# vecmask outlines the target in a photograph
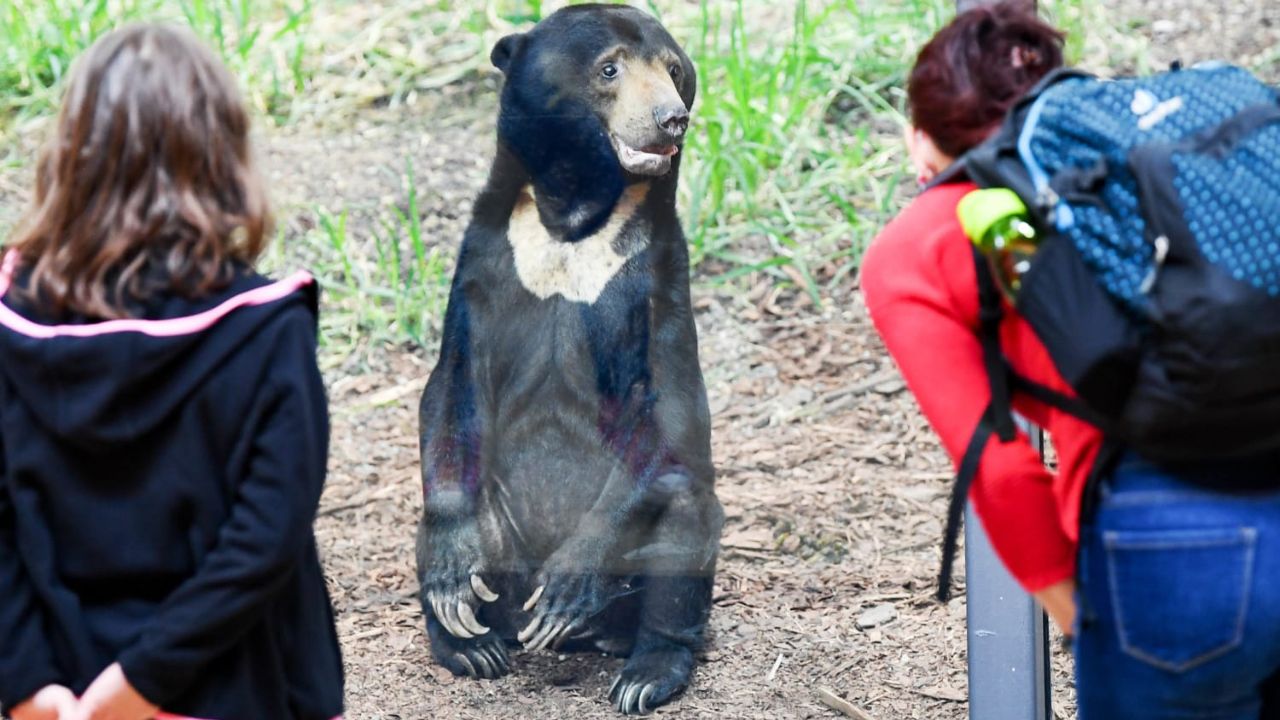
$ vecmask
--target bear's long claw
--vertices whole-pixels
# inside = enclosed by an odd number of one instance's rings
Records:
[[[475,653],[475,662],[480,673],[480,677],[487,679],[492,679],[496,677],[497,673],[490,660],[482,651]]]
[[[655,686],[652,684],[647,684],[644,688],[640,695],[639,700],[638,710],[640,714],[648,714],[649,710],[647,703],[655,691]]]
[[[454,628],[450,626],[443,608],[443,605],[438,598],[431,597],[430,600],[433,611],[436,617],[444,627],[447,632],[456,635]]]
[[[494,602],[499,599],[500,595],[494,592],[486,585],[484,581],[479,575],[473,574],[471,577],[471,587],[476,596],[484,602],[489,603]]]
[[[574,620],[563,624],[554,634],[554,636],[546,646],[554,650],[557,649],[576,632],[583,626],[583,621],[579,620]]]
[[[639,684],[633,684],[628,687],[621,704],[621,709],[624,713],[631,714],[633,713],[642,688]]]
[[[438,604],[432,603],[435,605],[437,616],[448,632],[458,638],[463,639],[471,639],[475,635],[463,625],[458,615],[458,604],[443,602]]]
[[[525,612],[530,612],[541,598],[545,590],[546,585],[540,585],[533,593],[522,607]]]
[[[559,623],[551,622],[545,622],[539,632],[533,639],[526,643],[526,649],[531,650],[540,650],[545,649],[556,636],[557,632],[563,625],[564,621],[562,619]]]
[[[494,666],[498,671],[495,677],[504,675],[510,671],[509,663],[504,652],[497,646],[489,646],[481,649],[490,659]]]
[[[491,629],[483,625],[478,621],[472,608],[466,601],[459,601],[457,605],[457,614],[461,624],[464,627],[475,636],[485,635]]]
[[[585,622],[578,620],[568,624],[559,634],[552,647],[556,649],[567,640],[571,638],[582,629]]]
[[[473,678],[479,677],[475,667],[467,656],[462,653],[456,653],[454,657],[467,671],[469,676]]]
[[[517,640],[522,643],[526,643],[527,640],[535,635],[545,616],[539,612],[530,622],[525,628],[518,633]]]

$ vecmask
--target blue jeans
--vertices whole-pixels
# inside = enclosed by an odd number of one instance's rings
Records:
[[[1097,510],[1081,534],[1079,608],[1075,645],[1080,720],[1252,720],[1280,718],[1280,704],[1266,698],[1280,695],[1280,505],[1280,491],[1271,488],[1280,469],[1276,463],[1224,464],[1181,468],[1173,475],[1130,454],[1124,457],[1102,488]],[[1218,491],[1187,479],[1231,481],[1235,489]]]

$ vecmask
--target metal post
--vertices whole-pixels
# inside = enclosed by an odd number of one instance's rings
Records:
[[[993,550],[979,520],[970,508],[966,511],[965,532],[966,583],[968,640],[969,714],[970,720],[1050,720],[1052,713],[1047,617],[1039,607],[1011,577]],[[1040,431],[1019,418],[1019,423],[1031,436],[1036,447],[1043,452],[1043,437]]]

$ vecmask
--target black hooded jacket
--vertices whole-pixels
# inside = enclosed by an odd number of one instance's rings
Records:
[[[136,689],[167,713],[211,720],[295,719],[328,720],[342,714],[342,664],[312,527],[325,475],[328,437],[327,402],[316,362],[316,289],[305,272],[275,283],[244,270],[225,291],[198,302],[170,298],[143,309],[142,319],[52,326],[6,292],[16,257],[11,252],[0,270],[0,506],[0,707],[11,708],[45,685],[57,682],[81,694],[104,668],[117,660]]]

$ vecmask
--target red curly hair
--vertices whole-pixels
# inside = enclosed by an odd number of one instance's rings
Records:
[[[912,124],[931,138],[940,151],[955,158],[984,140],[999,124],[1011,106],[1043,77],[1063,64],[1064,34],[1038,18],[1025,2],[1008,1],[978,7],[961,14],[939,31],[921,50],[908,79],[907,90]]]

